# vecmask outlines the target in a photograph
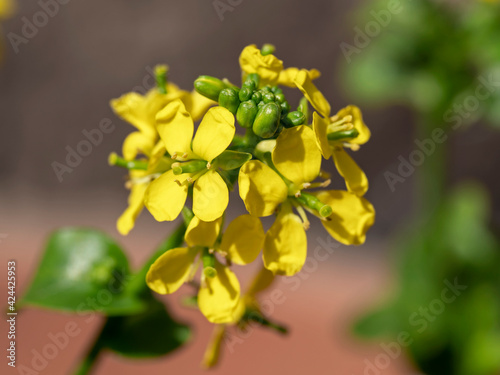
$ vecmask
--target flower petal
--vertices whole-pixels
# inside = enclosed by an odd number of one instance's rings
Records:
[[[283,130],[276,140],[276,146],[272,153],[272,159],[274,164],[281,174],[298,186],[305,182],[311,182],[319,175],[322,157],[313,130],[306,125],[303,125]]]
[[[225,336],[225,332],[226,330],[225,325],[215,325],[210,341],[205,351],[202,362],[202,367],[205,369],[210,369],[218,364],[221,352],[221,348],[223,340]]]
[[[193,191],[193,213],[199,218],[204,221],[213,221],[221,217],[227,207],[229,200],[229,193],[227,185],[219,174],[219,173],[212,169],[207,172],[195,181]]]
[[[232,141],[235,133],[234,118],[230,111],[223,107],[218,106],[210,109],[206,114],[200,124],[193,141],[193,152],[198,156],[205,160],[210,162],[216,157],[220,155],[229,145]]]
[[[295,67],[291,67],[281,71],[278,80],[277,84],[295,88],[296,86],[295,82],[295,78],[298,73],[300,69]],[[314,69],[308,71],[310,79],[313,80],[318,78],[321,74],[318,70]]]
[[[217,105],[218,103],[198,93],[197,91],[193,90],[191,93],[191,108],[188,109],[194,121],[198,121],[203,117],[210,107]]]
[[[275,279],[275,275],[265,267],[262,267],[259,272],[255,277],[249,287],[245,295],[250,298],[254,298],[258,294],[267,289],[268,289]]]
[[[312,127],[316,137],[317,144],[320,149],[322,154],[325,159],[329,159],[331,157],[332,153],[331,147],[328,142],[327,134],[327,130],[329,123],[328,119],[322,118],[317,112],[313,112],[313,120]]]
[[[184,206],[188,192],[188,186],[186,185],[179,186],[175,181],[177,179],[184,180],[192,174],[188,174],[174,175],[172,170],[169,170],[151,183],[145,193],[145,205],[157,221],[172,221],[176,219]]]
[[[136,219],[142,211],[144,207],[144,196],[149,183],[142,183],[140,184],[134,184],[131,189],[128,200],[129,205],[119,218],[117,222],[117,229],[121,235],[127,235],[133,228],[135,224]]]
[[[358,131],[359,135],[355,138],[349,140],[349,143],[352,143],[360,145],[367,143],[371,136],[371,133],[369,129],[366,125],[363,120],[361,111],[358,107],[353,105],[350,105],[340,110],[335,117],[342,118],[348,115],[352,115],[352,121],[354,128]]]
[[[155,173],[156,171],[162,167],[162,159],[163,159],[166,152],[166,149],[164,145],[163,141],[159,140],[153,148],[149,156],[148,166],[147,170],[149,174]],[[172,163],[172,161],[169,157],[169,163]]]
[[[280,275],[291,276],[300,271],[305,262],[307,254],[307,237],[300,218],[292,212],[291,208],[288,205],[283,207],[276,220],[267,233],[264,244],[263,257],[265,267],[274,273]]]
[[[187,228],[185,235],[185,239],[187,244],[191,246],[213,247],[216,241],[219,234],[222,222],[222,217],[214,221],[206,222],[201,220],[196,216],[192,218],[192,219]]]
[[[120,97],[121,98],[111,100],[110,104],[115,113],[123,119],[128,122],[146,135],[152,137],[156,136],[155,117],[158,111],[168,103],[168,100],[166,96],[160,93],[156,89],[152,89],[144,96],[141,95],[135,92],[128,93]]]
[[[271,54],[264,56],[262,55],[260,50],[254,45],[250,45],[245,47],[240,55],[239,59],[240,67],[245,74],[255,73],[259,74],[261,81],[261,85],[276,83],[279,77],[280,72],[283,70],[283,62]]]
[[[348,190],[359,196],[364,195],[368,189],[369,183],[367,178],[365,174],[362,170],[344,149],[340,148],[335,148],[333,152],[333,158],[337,169],[339,173],[344,179]]]
[[[303,69],[304,70],[299,71],[295,78],[295,84],[312,105],[323,117],[328,118],[330,115],[331,108],[329,103],[323,95],[312,82],[308,71]]]
[[[134,160],[140,152],[148,157],[154,148],[157,136],[152,137],[147,135],[140,131],[136,131],[129,134],[125,139],[122,146],[122,151],[123,157],[127,160]]]
[[[198,297],[198,305],[201,311],[210,322],[215,323],[229,323],[233,322],[234,316],[234,310],[237,308],[240,296],[240,285],[236,276],[228,267],[224,266],[216,261],[215,268],[218,274],[212,278],[207,277],[205,280],[206,285],[199,290]]]
[[[163,141],[167,151],[172,155],[177,154],[181,156],[186,153],[186,154],[191,155],[191,142],[194,130],[194,124],[191,116],[180,99],[176,99],[170,103],[157,114],[156,119],[157,129],[161,138]]]
[[[256,160],[251,160],[243,165],[240,170],[238,180],[240,197],[244,202],[247,209],[250,214],[261,217],[271,215],[279,204],[286,200],[288,193],[288,189],[282,178],[268,166],[261,162]]]
[[[150,289],[160,294],[170,294],[178,290],[189,277],[195,258],[198,253],[196,250],[187,248],[175,248],[170,250],[169,250],[159,257],[151,266],[146,276],[146,281]]]
[[[224,233],[221,244],[221,250],[227,252],[231,261],[235,264],[244,265],[251,263],[256,259],[263,245],[265,234],[260,221],[257,217],[249,215],[242,215],[232,221]]]
[[[322,221],[323,225],[330,235],[338,241],[347,245],[355,245],[364,244],[366,237],[366,233],[373,224],[375,219],[375,211],[373,206],[364,198],[351,193],[347,191],[334,190],[322,191],[315,194],[320,201],[331,206],[333,211],[332,215],[328,217],[328,221]]]

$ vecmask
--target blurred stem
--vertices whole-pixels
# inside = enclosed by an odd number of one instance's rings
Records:
[[[75,373],[75,375],[86,375],[91,373],[96,363],[100,353],[103,348],[101,344],[101,338],[103,330],[107,322],[107,318],[105,323],[93,345],[86,356],[80,364],[78,368]]]
[[[422,117],[419,123],[417,134],[417,139],[421,141],[430,140],[435,146],[434,151],[429,155],[425,155],[423,164],[417,168],[418,173],[417,178],[417,201],[419,205],[419,209],[418,213],[420,218],[425,220],[432,215],[444,197],[448,173],[446,168],[447,160],[448,140],[442,143],[434,143],[432,136],[432,132],[441,126],[430,119]]]

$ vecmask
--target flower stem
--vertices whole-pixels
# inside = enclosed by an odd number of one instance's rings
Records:
[[[80,364],[78,368],[74,374],[77,375],[84,375],[91,374],[94,369],[100,353],[103,348],[101,344],[101,337],[103,330],[102,328],[90,350],[88,352],[86,356]],[[106,321],[102,327],[106,325]]]

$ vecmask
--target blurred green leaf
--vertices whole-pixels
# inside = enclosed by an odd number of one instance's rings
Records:
[[[396,334],[400,331],[401,327],[398,316],[391,305],[374,311],[373,311],[359,319],[353,326],[353,333],[361,337],[368,338],[373,338],[387,336],[392,336]]]
[[[127,258],[120,247],[108,236],[96,230],[76,228],[65,228],[57,231],[50,236],[46,249],[33,280],[21,303],[34,306],[73,312],[83,313],[87,311],[96,311],[108,315],[120,315],[137,313],[145,308],[145,303],[138,298],[123,292],[124,286],[130,277],[130,270]]]

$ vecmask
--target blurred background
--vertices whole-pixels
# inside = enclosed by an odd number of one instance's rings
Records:
[[[222,364],[214,373],[287,372],[295,375],[313,369],[317,373],[362,374],[417,374],[425,367],[427,373],[438,373],[421,363],[450,351],[447,338],[432,354],[414,350],[391,357],[390,362],[368,370],[404,325],[385,330],[388,321],[402,320],[433,300],[433,293],[418,298],[421,287],[409,287],[400,275],[415,275],[415,280],[429,279],[411,270],[434,269],[438,285],[465,273],[473,286],[484,265],[466,256],[452,263],[461,265],[443,273],[450,258],[440,263],[428,256],[431,265],[401,258],[401,233],[411,227],[413,239],[419,232],[432,244],[439,243],[439,223],[464,212],[460,227],[467,231],[481,220],[484,225],[473,233],[481,238],[492,236],[487,245],[468,236],[471,246],[462,252],[483,254],[475,245],[499,253],[493,235],[500,225],[500,161],[498,108],[493,85],[491,97],[460,116],[465,124],[451,130],[445,115],[467,99],[469,93],[500,64],[500,55],[494,50],[499,34],[498,6],[479,11],[478,19],[464,19],[470,11],[466,2],[392,1],[228,1],[114,1],[18,2],[16,12],[2,22],[4,42],[0,72],[0,111],[2,115],[0,182],[0,241],[2,265],[12,258],[18,260],[18,296],[24,291],[35,269],[48,234],[59,226],[92,226],[106,231],[127,249],[134,265],[140,265],[173,227],[173,223],[156,223],[147,212],[141,216],[131,234],[122,238],[115,229],[116,220],[126,206],[127,192],[124,188],[124,171],[107,166],[108,153],[120,150],[122,141],[133,128],[113,115],[108,101],[130,91],[144,92],[154,86],[153,67],[159,63],[169,64],[171,81],[189,91],[196,76],[203,74],[239,81],[238,55],[246,44],[272,43],[286,67],[317,68],[323,74],[316,83],[336,110],[350,103],[360,106],[373,138],[353,156],[369,177],[371,187],[366,196],[377,209],[377,220],[362,247],[339,246],[329,258],[303,271],[299,289],[280,283],[287,300],[271,315],[292,329],[286,338],[258,329],[231,353],[225,352]],[[28,310],[18,319],[18,364],[29,364],[36,350],[40,351],[48,341],[48,334],[63,330],[66,321],[75,321],[84,331],[39,373],[55,375],[69,373],[100,324],[98,318],[88,324],[83,318],[46,311]],[[108,353],[99,364],[96,374],[179,371],[195,374],[211,329],[201,315],[180,307],[177,294],[166,298],[178,319],[193,322],[195,330],[191,343],[168,357],[149,361],[132,361]],[[103,119],[111,119],[115,128],[60,180],[54,170],[54,162],[64,163],[69,149],[86,139],[82,131],[96,129]],[[425,140],[434,128],[446,129],[449,139],[404,177],[397,169],[417,147],[415,140]],[[389,300],[406,309],[395,308],[387,315],[363,319],[357,326],[358,333],[378,337],[367,342],[351,334],[353,323],[370,309]],[[318,225],[309,232],[310,250],[328,237]],[[455,373],[493,375],[499,372],[495,362],[484,369]],[[493,294],[500,301],[494,271],[491,279],[480,279],[481,286],[494,285]],[[469,179],[477,183],[455,193],[454,187]],[[492,266],[500,266],[495,255],[482,257]],[[241,214],[245,208],[239,201],[231,215]],[[492,326],[498,328],[499,316],[492,309]],[[489,347],[500,348],[498,336],[493,336]],[[447,337],[448,328],[429,337]],[[479,299],[478,312],[491,302]],[[401,295],[411,296],[412,302],[402,302]],[[427,201],[430,190],[441,192]],[[465,314],[457,306],[455,318]],[[428,234],[428,230],[423,221],[437,233]],[[436,185],[436,173],[443,180]],[[429,252],[429,242],[421,247]],[[243,270],[243,281],[250,274]],[[463,233],[455,228],[450,233]],[[5,279],[0,284],[5,291]]]

